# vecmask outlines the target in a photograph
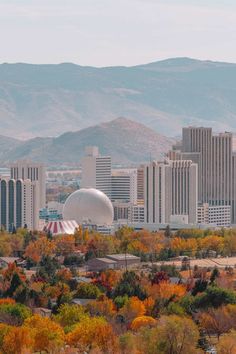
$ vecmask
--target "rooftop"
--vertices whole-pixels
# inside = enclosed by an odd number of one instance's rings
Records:
[[[130,254],[110,254],[112,255],[108,255],[106,256],[112,258],[110,259],[121,260],[126,260],[124,259],[128,260],[129,259],[138,260],[141,258]]]

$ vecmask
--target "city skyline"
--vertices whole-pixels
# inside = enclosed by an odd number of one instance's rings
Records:
[[[96,1],[89,0],[85,2],[72,0],[67,2],[50,0],[41,2],[33,1],[29,3],[24,0],[20,4],[15,0],[10,1],[0,0],[0,37],[2,45],[2,54],[0,58],[0,62],[56,63],[65,62],[73,62],[80,65],[105,66],[125,65],[130,66],[164,59],[172,57],[189,57],[219,61],[236,62],[234,31],[236,16],[236,4],[232,0],[218,1],[188,1],[184,0],[174,1],[132,0],[128,2],[123,0],[117,3],[106,0]]]

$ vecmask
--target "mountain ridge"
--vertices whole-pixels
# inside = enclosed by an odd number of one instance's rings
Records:
[[[0,153],[0,161],[3,165],[16,160],[27,159],[46,163],[48,165],[55,165],[60,166],[64,164],[71,165],[78,165],[84,153],[86,145],[93,145],[98,146],[101,153],[102,154],[111,156],[114,164],[130,165],[131,164],[136,165],[143,162],[149,161],[150,156],[154,159],[160,159],[163,154],[169,150],[174,140],[157,133],[141,124],[129,120],[123,117],[120,117],[112,121],[104,123],[75,132],[67,132],[55,138],[35,138],[25,141],[16,140],[11,149],[7,149],[3,147]],[[6,145],[9,146],[7,139]]]
[[[197,60],[189,58],[172,58],[143,65],[99,68],[67,63],[57,64],[0,64],[0,113],[1,135],[29,138],[38,136],[58,136],[65,131],[75,131],[123,116],[147,126],[165,135],[174,136],[179,134],[182,126],[187,125],[203,125],[214,126],[217,131],[224,130],[234,130],[236,126],[236,64]]]

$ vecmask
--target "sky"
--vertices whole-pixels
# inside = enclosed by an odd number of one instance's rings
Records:
[[[236,62],[236,0],[0,0],[0,62],[54,63],[71,62],[82,65],[103,66],[125,65],[129,66],[161,60],[173,57],[185,57],[232,62]]]

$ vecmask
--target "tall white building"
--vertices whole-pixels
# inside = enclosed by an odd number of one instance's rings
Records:
[[[32,182],[37,181],[38,194],[39,202],[39,208],[45,208],[46,206],[46,170],[44,165],[40,163],[35,163],[28,161],[23,161],[25,160],[21,161],[18,161],[10,165],[11,177],[11,178],[16,180],[19,179],[26,180],[28,179],[32,181]]]
[[[88,146],[85,150],[85,155],[82,160],[82,173],[81,188],[94,188],[99,190],[103,192],[110,198],[111,198],[111,156],[100,156],[98,147]]]
[[[137,170],[114,170],[112,171],[111,182],[111,201],[114,202],[118,201],[136,204],[137,202]]]
[[[153,162],[144,166],[144,193],[145,221],[146,223],[161,224],[169,223],[177,217],[184,216],[183,220],[188,223],[196,223],[197,219],[197,198],[198,194],[197,187],[197,164],[193,164],[191,160],[175,160],[177,161]]]
[[[39,199],[38,192],[39,190],[38,185],[38,181],[33,181],[33,182],[28,179],[24,180],[20,179],[16,180],[12,179],[0,179],[0,225],[9,231],[12,231],[15,226],[16,229],[22,227],[27,226],[29,230],[38,229],[39,217],[39,205],[38,203]]]

